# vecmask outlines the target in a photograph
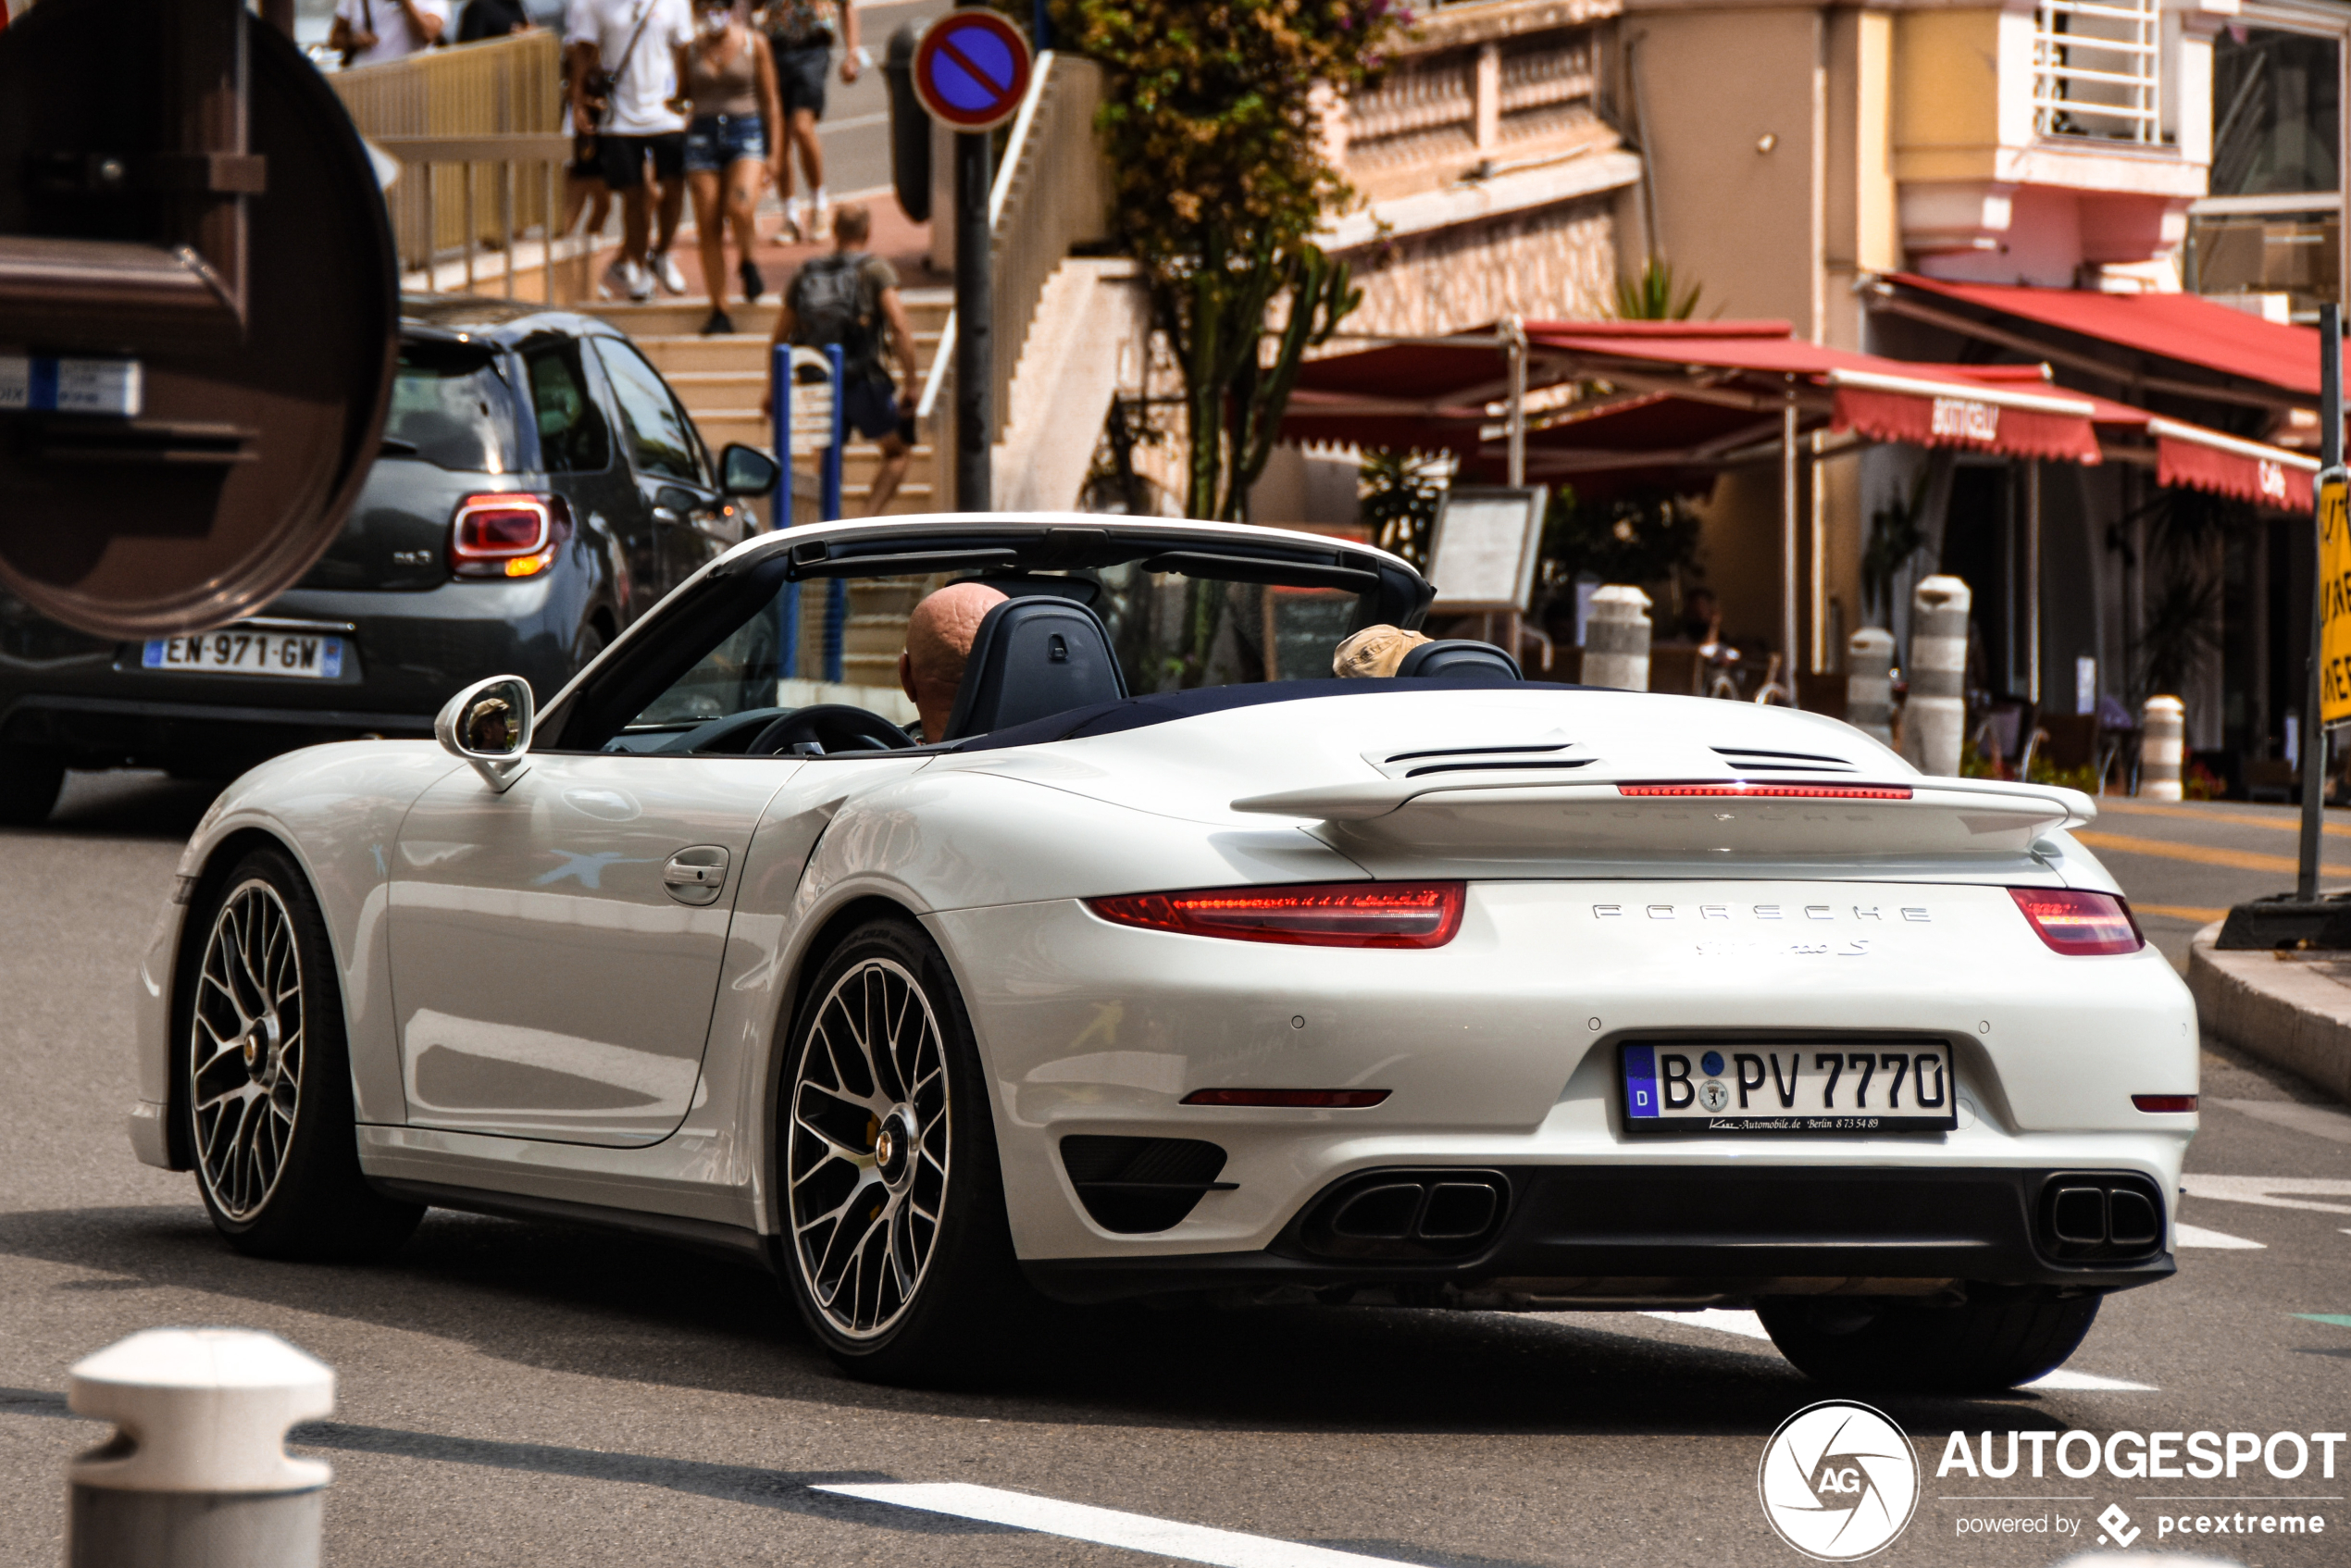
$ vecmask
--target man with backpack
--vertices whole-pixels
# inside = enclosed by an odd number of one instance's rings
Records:
[[[882,461],[874,478],[865,515],[877,516],[888,507],[909,465],[914,437],[915,361],[912,333],[899,292],[899,279],[889,262],[862,249],[870,233],[871,215],[862,203],[844,202],[833,212],[834,252],[805,262],[786,288],[771,342],[819,348],[836,342],[843,348],[842,412],[847,428],[877,444]],[[906,390],[901,392],[887,362],[893,358],[903,373]]]

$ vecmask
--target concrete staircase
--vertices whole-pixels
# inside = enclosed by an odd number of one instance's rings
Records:
[[[768,342],[777,309],[772,294],[765,304],[730,309],[736,333],[703,337],[698,332],[709,308],[700,301],[597,305],[591,312],[628,334],[676,390],[714,453],[733,442],[770,449],[773,432],[759,410],[768,377]],[[926,431],[919,431],[910,467],[888,511],[891,515],[943,510],[951,504],[950,489]],[[952,290],[906,288],[900,292],[914,330],[918,366],[927,374],[952,304]],[[852,435],[843,461],[843,510],[850,516],[863,516],[879,458],[878,448]],[[799,467],[813,473],[810,458],[802,457]],[[895,644],[889,684],[895,685]]]

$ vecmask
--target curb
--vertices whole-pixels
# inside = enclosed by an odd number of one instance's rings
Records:
[[[2214,921],[2192,938],[2186,980],[2196,1003],[2202,1026],[2233,1047],[2270,1064],[2292,1071],[2341,1100],[2351,1100],[2351,989],[2305,970],[2295,956],[2257,950],[2220,952],[2214,946],[2222,923]]]

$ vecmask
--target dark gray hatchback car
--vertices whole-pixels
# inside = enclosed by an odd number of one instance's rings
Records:
[[[425,736],[445,699],[472,679],[504,671],[526,676],[542,703],[636,616],[701,566],[761,526],[743,499],[773,489],[778,469],[763,452],[733,445],[714,461],[682,404],[627,336],[590,317],[466,297],[404,299],[399,360],[381,452],[341,535],[299,585],[248,619],[200,635],[118,644],[68,629],[0,593],[0,823],[38,823],[51,810],[66,767],[154,766],[192,778],[230,778],[269,755],[308,744],[365,736]]]

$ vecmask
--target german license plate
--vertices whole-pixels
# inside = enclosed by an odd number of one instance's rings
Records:
[[[1634,1132],[1699,1133],[1873,1133],[1953,1130],[1956,1126],[1956,1095],[1947,1044],[1922,1040],[1829,1042],[1652,1042],[1623,1045],[1620,1056],[1627,1127]]]
[[[344,654],[343,639],[309,632],[240,629],[232,628],[221,631],[146,641],[141,661],[146,669],[216,672],[298,678],[334,679],[342,676]]]

